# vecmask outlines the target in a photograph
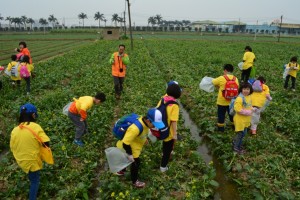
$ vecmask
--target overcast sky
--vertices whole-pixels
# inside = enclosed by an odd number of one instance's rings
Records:
[[[256,20],[260,24],[278,19],[283,15],[283,22],[296,23],[300,23],[300,0],[223,0],[137,0],[129,0],[131,4],[132,25],[147,25],[147,21],[149,17],[158,14],[162,16],[164,20],[189,20],[193,21],[202,20],[211,20],[221,22],[226,21],[239,20],[248,24],[256,24]],[[8,16],[15,17],[19,17],[23,15],[35,19],[48,18],[51,13],[57,18],[60,24],[65,20],[65,25],[78,25],[79,21],[77,15],[82,12],[89,16],[85,21],[86,26],[98,24],[93,17],[96,12],[104,13],[108,25],[112,25],[111,20],[112,14],[116,13],[121,17],[125,9],[125,0],[27,0],[23,1],[17,0],[0,0],[0,15],[5,18]],[[2,20],[2,24],[8,22]]]

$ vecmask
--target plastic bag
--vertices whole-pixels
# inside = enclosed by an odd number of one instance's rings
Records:
[[[213,78],[205,76],[201,81],[199,85],[200,89],[201,89],[207,92],[213,92],[215,87],[214,86],[212,82]]]
[[[267,107],[269,106],[270,102],[270,100],[266,100],[264,105],[263,106],[260,110],[262,112],[264,112]]]
[[[11,76],[11,71],[8,71],[7,68],[4,72],[7,76]]]
[[[67,116],[68,116],[68,111],[70,107],[73,102],[69,102],[66,106],[64,106],[62,113]]]
[[[238,62],[238,68],[241,70],[243,70],[243,66],[244,62],[240,62],[239,64]]]
[[[283,74],[283,79],[285,79],[289,72],[290,68],[289,67],[285,67]]]
[[[152,143],[155,143],[157,141],[157,137],[152,134],[150,130],[148,133],[148,137]]]
[[[115,173],[122,170],[128,166],[133,162],[131,161],[127,158],[127,154],[123,151],[120,149],[116,147],[110,147],[106,149],[105,150],[106,158],[107,158],[110,171],[113,173]]]
[[[249,78],[254,78],[255,80],[256,72],[256,68],[257,67],[253,66],[252,65],[250,74]]]

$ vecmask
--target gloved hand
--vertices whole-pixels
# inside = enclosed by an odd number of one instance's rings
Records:
[[[127,157],[129,161],[135,162],[134,161],[133,155],[128,155]]]

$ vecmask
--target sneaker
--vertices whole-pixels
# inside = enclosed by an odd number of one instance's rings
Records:
[[[119,176],[124,176],[125,174],[125,172],[124,171],[121,171],[114,173]]]
[[[75,144],[79,146],[84,146],[84,143],[80,140],[75,139],[73,142]]]
[[[167,171],[169,168],[167,167],[160,167],[160,171],[163,173]]]
[[[293,92],[295,92],[295,89],[292,89]]]
[[[240,155],[247,153],[246,152],[246,150],[242,149],[240,149],[234,148],[233,151]]]
[[[118,94],[115,95],[116,100],[120,100],[121,98],[122,97]]]
[[[144,188],[145,187],[145,183],[138,180],[134,183],[133,182],[133,186],[135,186],[137,188]]]

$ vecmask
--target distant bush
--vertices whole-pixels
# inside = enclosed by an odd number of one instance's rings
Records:
[[[59,29],[51,30],[50,33],[97,33],[102,31],[102,29],[94,28],[96,29],[82,29],[71,28],[67,29]]]

